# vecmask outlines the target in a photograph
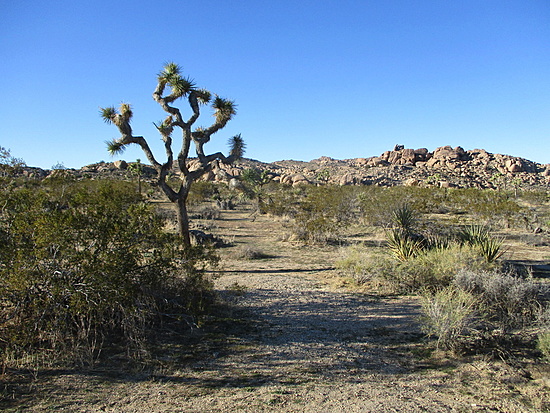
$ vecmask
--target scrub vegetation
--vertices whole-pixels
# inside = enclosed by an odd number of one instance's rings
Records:
[[[282,294],[310,295],[313,291],[301,290],[311,274],[332,292],[325,294],[334,309],[323,304],[318,310],[328,319],[340,311],[335,293],[345,297],[346,306],[372,299],[387,309],[407,304],[410,329],[392,333],[371,314],[352,314],[372,318],[371,333],[351,326],[352,320],[338,319],[342,327],[312,327],[312,342],[328,341],[327,331],[347,331],[342,343],[358,343],[370,336],[382,355],[400,349],[394,356],[406,363],[431,363],[438,368],[432,354],[443,354],[458,364],[476,357],[512,364],[548,366],[550,355],[550,291],[546,273],[537,272],[550,258],[548,193],[441,188],[354,186],[288,186],[270,181],[270,174],[249,170],[236,185],[197,181],[185,197],[190,210],[190,233],[197,236],[191,245],[180,236],[177,209],[162,200],[163,193],[157,182],[143,178],[136,189],[136,169],[130,169],[125,179],[74,179],[68,170],[56,171],[47,179],[26,179],[16,172],[24,164],[6,152],[0,195],[0,350],[5,404],[17,407],[18,399],[25,391],[9,382],[25,371],[39,373],[52,368],[98,369],[113,364],[124,371],[174,371],[222,357],[243,357],[249,350],[257,359],[256,348],[265,337],[243,341],[249,334],[284,335],[285,326],[271,333],[278,317],[263,325],[235,304],[275,291],[266,287],[269,277],[278,278]],[[322,318],[295,302],[295,322]],[[314,367],[295,379],[317,380]],[[242,236],[242,230],[254,226],[256,235]],[[267,273],[258,285],[246,281]],[[288,268],[276,268],[283,261]]]

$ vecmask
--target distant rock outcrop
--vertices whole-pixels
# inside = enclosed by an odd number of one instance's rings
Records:
[[[519,157],[490,153],[483,149],[465,150],[461,147],[442,146],[431,152],[427,148],[412,149],[406,148],[402,145],[396,145],[393,150],[384,152],[379,156],[339,160],[324,156],[309,162],[289,160],[265,163],[249,159],[244,159],[235,164],[225,165],[221,162],[215,162],[210,172],[202,178],[214,182],[225,182],[234,186],[245,169],[255,169],[261,171],[268,171],[272,180],[292,186],[332,184],[341,185],[367,185],[390,186],[396,185],[449,187],[504,188],[508,186],[539,188],[548,188],[550,184],[550,165],[543,165]],[[123,179],[131,179],[127,169],[128,165],[124,160],[111,163],[102,162],[83,167],[77,170],[71,169],[64,170],[78,178],[96,179],[107,176]],[[57,172],[36,168],[24,167],[22,173],[31,178],[42,179]],[[143,178],[154,182],[157,174],[153,167],[142,164]],[[191,159],[188,166],[191,171],[198,167],[198,160]]]

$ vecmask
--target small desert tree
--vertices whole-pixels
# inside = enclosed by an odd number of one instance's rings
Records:
[[[121,153],[128,144],[136,144],[141,147],[148,160],[158,172],[158,183],[170,201],[177,205],[179,230],[185,245],[190,245],[189,221],[187,207],[187,200],[192,183],[211,170],[214,162],[219,160],[228,165],[243,156],[245,144],[239,134],[230,139],[230,154],[226,157],[220,152],[208,155],[204,153],[204,145],[210,141],[212,135],[224,127],[236,112],[234,101],[212,95],[208,90],[197,88],[192,80],[181,75],[181,67],[174,63],[167,63],[157,77],[157,85],[152,97],[168,115],[162,122],[155,124],[164,142],[166,161],[162,164],[156,159],[144,137],[134,135],[130,123],[133,113],[129,104],[123,102],[118,110],[114,107],[100,108],[101,115],[106,122],[117,126],[121,134],[120,138],[107,142],[108,150],[111,154]],[[194,126],[200,115],[200,106],[208,104],[214,109],[214,123],[209,127],[198,127]],[[192,112],[186,120],[177,107],[171,105],[179,98],[186,100]],[[172,133],[177,127],[182,132],[182,143],[180,151],[174,156]],[[178,188],[174,189],[167,183],[167,177],[174,166],[179,174]],[[189,162],[189,154],[192,142],[194,144],[198,162]]]
[[[14,174],[19,171],[23,167],[27,165],[22,159],[13,157],[11,154],[10,150],[0,146],[0,176],[10,176]]]

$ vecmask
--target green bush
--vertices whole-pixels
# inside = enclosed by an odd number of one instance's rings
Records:
[[[486,262],[474,248],[453,244],[446,248],[435,248],[410,257],[406,260],[400,260],[390,255],[355,246],[344,249],[343,258],[336,262],[336,266],[347,275],[355,279],[358,283],[362,283],[373,280],[386,285],[389,290],[398,293],[408,293],[426,290],[433,291],[444,288],[451,284],[456,274],[463,269],[469,269],[473,271],[482,271],[492,269],[493,265]]]
[[[517,201],[504,192],[485,189],[485,190],[469,188],[454,190],[449,192],[448,202],[455,210],[465,212],[473,215],[478,219],[496,224],[504,224],[509,227],[516,223],[522,208],[518,205]]]
[[[341,258],[335,262],[336,268],[345,275],[352,278],[359,286],[373,280],[378,282],[385,279],[385,274],[390,273],[394,270],[397,265],[396,261],[391,259],[385,254],[367,249],[358,245],[351,246],[342,248]]]
[[[134,356],[142,352],[149,333],[163,318],[163,314],[177,314],[188,317],[203,310],[208,296],[208,286],[200,267],[212,258],[204,248],[183,249],[178,236],[164,232],[164,222],[136,192],[133,184],[121,182],[104,182],[88,181],[67,185],[63,192],[44,189],[13,189],[0,192],[0,202],[3,206],[0,216],[0,310],[2,322],[0,332],[0,350],[3,361],[33,353],[53,350],[74,360],[89,361],[97,357],[106,346],[115,344],[123,347],[128,354]]]
[[[282,217],[283,216],[294,217],[297,213],[300,207],[300,200],[303,196],[303,188],[289,188],[283,185],[271,182],[266,188],[266,192],[263,203],[260,207],[260,212],[266,214]]]
[[[211,182],[205,181],[195,181],[191,187],[188,197],[188,205],[196,205],[206,201],[211,201],[219,197],[220,193],[220,189],[219,186]]]
[[[356,196],[353,188],[337,186],[308,187],[306,196],[299,204],[298,209],[294,216],[295,222],[295,227],[294,232],[300,240],[311,242],[322,243],[335,240],[340,237],[342,229],[357,217],[357,213]]]
[[[431,250],[427,250],[422,253],[405,261],[400,262],[395,271],[390,274],[386,274],[386,280],[393,284],[397,291],[406,292],[411,292],[424,289],[433,290],[439,289],[449,285],[460,270],[467,269],[485,269],[490,268],[474,249],[467,247],[454,244],[446,248],[436,248]]]
[[[360,210],[365,221],[372,225],[387,227],[395,220],[395,212],[406,205],[408,209],[417,213],[437,213],[444,207],[446,194],[444,190],[437,188],[405,187],[404,186],[386,187],[369,186],[361,189],[357,197]]]
[[[449,286],[449,287],[439,290],[432,294],[426,294],[422,296],[422,314],[423,330],[428,336],[437,336],[437,347],[443,346],[445,348],[451,350],[455,350],[459,348],[461,344],[461,339],[479,323],[477,319],[479,303],[477,299],[474,295],[462,290]]]

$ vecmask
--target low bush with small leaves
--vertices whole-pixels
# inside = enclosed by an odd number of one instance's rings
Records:
[[[543,304],[546,300],[547,290],[542,284],[536,282],[531,278],[524,278],[507,273],[464,270],[459,272],[455,278],[454,283],[460,289],[476,295],[486,307],[486,319],[491,325],[505,333],[531,325],[538,319]]]
[[[294,216],[295,222],[295,233],[298,239],[309,242],[320,243],[325,243],[330,241],[334,241],[340,238],[342,230],[351,222],[356,219],[358,211],[356,203],[356,197],[354,188],[344,187],[323,186],[321,187],[312,187],[307,189],[307,193],[303,200],[300,202],[298,210]]]
[[[221,216],[221,212],[219,207],[218,206],[210,205],[201,205],[200,207],[196,208],[196,209],[193,215],[197,218],[207,220],[215,220],[220,218]]]
[[[372,280],[386,285],[387,289],[397,293],[409,293],[424,290],[434,291],[445,287],[451,284],[457,272],[463,269],[470,269],[476,271],[482,271],[494,268],[494,264],[487,263],[474,248],[454,244],[446,248],[437,248],[425,251],[406,260],[400,260],[387,253],[373,251],[365,247],[356,246],[344,248],[343,258],[336,262],[336,266],[345,274],[352,277],[360,284]]]
[[[427,335],[437,337],[437,347],[443,347],[450,350],[456,350],[460,347],[462,338],[478,325],[478,315],[479,301],[474,295],[465,291],[449,286],[434,293],[430,293],[422,295],[422,316],[423,330]]]
[[[470,247],[454,244],[446,248],[437,248],[425,251],[407,260],[401,261],[394,272],[386,274],[386,280],[391,283],[398,292],[415,292],[423,289],[436,290],[448,286],[459,271],[464,269],[481,270],[485,270],[491,268],[491,264],[486,263],[476,250]]]
[[[236,251],[234,256],[239,259],[250,260],[265,259],[271,256],[261,251],[258,247],[250,246],[243,246]]]
[[[3,206],[0,216],[0,289],[1,303],[0,356],[3,362],[39,352],[46,353],[52,350],[72,361],[91,362],[111,345],[122,347],[131,358],[142,355],[153,327],[164,321],[166,314],[180,315],[174,318],[189,320],[206,308],[210,294],[210,284],[204,276],[203,267],[216,258],[205,247],[183,248],[180,237],[164,231],[164,220],[136,193],[134,185],[120,182],[85,181],[68,185],[63,192],[40,189],[17,188],[0,192],[0,200]]]
[[[351,278],[359,285],[367,283],[371,281],[379,282],[385,279],[385,274],[392,273],[398,264],[384,253],[373,251],[359,245],[355,245],[347,247],[342,247],[341,258],[335,262],[336,268],[346,276]]]

